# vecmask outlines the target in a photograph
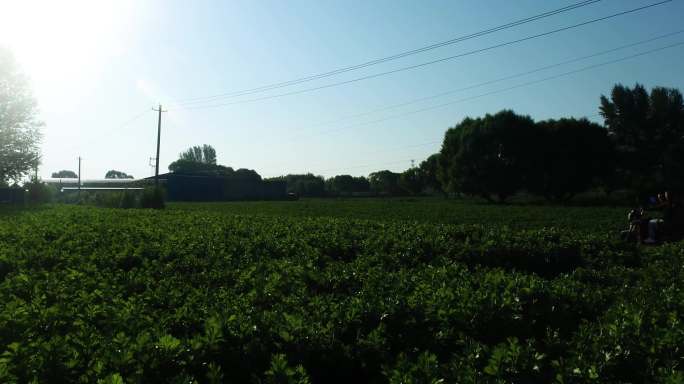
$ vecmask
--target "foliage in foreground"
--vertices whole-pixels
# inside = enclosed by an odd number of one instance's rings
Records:
[[[681,287],[684,253],[680,243],[641,252],[608,236],[549,229],[513,230],[497,226],[412,224],[404,222],[375,222],[346,219],[253,217],[177,210],[153,211],[59,207],[9,216],[0,223],[0,314],[0,381],[163,382],[251,382],[272,383],[383,382],[401,383],[476,382],[675,382],[682,379],[684,294]]]

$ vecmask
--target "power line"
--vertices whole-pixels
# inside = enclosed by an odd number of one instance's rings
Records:
[[[312,125],[314,127],[328,125],[351,119],[401,107],[469,90],[529,75],[568,64],[604,55],[610,53],[640,45],[676,35],[684,33],[684,30],[677,31],[657,36],[651,38],[628,44],[591,54],[540,67],[527,71],[479,83],[464,87],[449,90],[436,94],[410,100],[405,102],[377,108],[368,111],[345,116],[335,119]]]
[[[179,101],[177,104],[189,104],[199,102],[204,102],[220,98],[235,97],[280,88],[311,81],[371,66],[424,52],[479,37],[496,32],[518,26],[586,6],[599,2],[600,0],[588,0],[576,3],[557,9],[550,11],[477,32],[419,48],[399,53],[379,59],[372,60],[359,64],[341,68],[334,70],[287,81],[275,83],[253,88],[210,96],[192,98]]]
[[[150,111],[146,109],[145,110],[126,121],[118,126],[117,128],[121,128],[126,126],[136,121],[145,115]]]
[[[505,42],[455,55],[409,66],[343,81],[305,89],[261,97],[225,103],[193,106],[178,108],[188,110],[214,108],[247,103],[300,94],[357,82],[400,72],[411,70],[454,59],[472,55],[507,46],[550,35],[560,32],[603,21],[613,18],[633,13],[657,6],[674,1],[672,0],[665,0],[659,2],[617,13],[549,31]]]
[[[455,104],[473,100],[479,98],[505,92],[516,89],[529,86],[563,77],[620,62],[639,57],[676,47],[684,45],[684,41],[657,48],[635,54],[604,62],[584,67],[552,76],[492,91],[473,96],[444,103],[399,114],[392,115],[388,117],[362,123],[347,126],[337,129],[319,132],[318,135],[341,131],[357,127],[374,124],[414,114],[436,109]]]

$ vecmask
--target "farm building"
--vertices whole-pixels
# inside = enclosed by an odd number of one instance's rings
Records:
[[[248,180],[215,176],[189,175],[166,173],[159,176],[161,183],[166,187],[166,193],[168,201],[219,201],[242,200],[278,200],[287,198],[286,181],[268,181],[249,179]],[[147,179],[153,180],[154,176]]]

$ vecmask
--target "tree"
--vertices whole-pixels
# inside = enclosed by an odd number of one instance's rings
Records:
[[[423,188],[431,192],[443,192],[444,190],[440,181],[438,177],[439,159],[439,154],[433,154],[427,158],[427,159],[420,163],[419,167],[420,175],[423,186]]]
[[[179,160],[185,160],[198,163],[216,165],[216,152],[214,148],[210,145],[205,144],[201,146],[194,146],[181,153],[179,156]]]
[[[261,181],[262,179],[260,175],[256,171],[249,169],[241,168],[236,170],[231,174],[226,174],[233,179],[245,181]]]
[[[490,200],[495,197],[500,201],[504,201],[523,187],[535,162],[534,149],[538,142],[538,129],[530,117],[518,115],[511,111],[505,110],[493,115],[488,114],[483,118],[466,118],[459,124],[446,132],[439,158],[440,168],[439,174],[440,180],[450,191],[478,195]]]
[[[348,175],[339,175],[326,180],[326,190],[334,194],[347,194],[368,192],[370,189],[370,185],[367,179],[363,176],[355,177]]]
[[[37,118],[37,105],[30,91],[26,77],[20,72],[10,52],[6,50],[0,49],[0,184],[5,184],[11,181],[17,181],[31,170],[37,167],[40,161],[39,145],[40,135],[39,128],[43,125]]]
[[[370,186],[371,191],[381,194],[392,195],[397,195],[401,193],[401,189],[399,185],[400,174],[392,172],[388,170],[382,170],[370,174],[368,179]]]
[[[262,181],[261,177],[256,171],[248,169],[242,168],[235,170],[231,167],[216,164],[216,153],[212,146],[206,144],[201,147],[197,146],[192,147],[180,154],[178,160],[173,162],[169,165],[169,170],[175,174],[192,175],[211,176],[243,181]]]
[[[75,172],[68,170],[60,170],[62,171],[52,173],[51,177],[54,178],[78,178],[78,176]]]
[[[307,174],[290,174],[283,176],[272,178],[269,180],[285,181],[287,184],[287,191],[290,193],[294,193],[299,196],[310,197],[320,197],[325,195],[325,179],[321,176],[316,176],[310,173]]]
[[[106,179],[133,179],[134,177],[123,172],[115,170],[111,170],[106,173],[105,178]]]
[[[217,165],[216,160],[216,151],[212,146],[205,144],[201,146],[194,146],[179,154],[179,159],[173,162],[169,166],[169,170],[175,173],[182,174],[198,174],[218,176],[233,176],[234,170],[230,167]]]
[[[616,145],[618,166],[623,173],[627,173],[632,187],[640,191],[656,188],[666,188],[670,185],[677,183],[683,176],[666,168],[684,140],[684,104],[681,92],[677,89],[658,87],[653,88],[649,94],[643,86],[637,83],[633,89],[619,84],[613,87],[610,99],[602,95],[600,110],[611,138]]]
[[[535,156],[539,159],[531,170],[533,174],[528,179],[526,186],[531,192],[541,195],[550,200],[561,201],[567,200],[579,193],[587,190],[599,180],[603,179],[611,172],[613,161],[613,148],[605,128],[586,119],[565,119],[549,120],[537,123],[541,129]]]
[[[424,184],[424,180],[421,169],[413,167],[401,173],[398,182],[400,188],[407,193],[414,195],[420,194],[423,190],[425,186]]]
[[[234,171],[231,167],[227,167],[222,165],[210,164],[183,159],[172,162],[168,167],[171,172],[178,174],[200,174],[208,176],[222,176],[231,175]]]

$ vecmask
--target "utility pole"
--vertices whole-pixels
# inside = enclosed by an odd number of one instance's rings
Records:
[[[162,105],[160,103],[158,109],[151,109],[158,112],[158,129],[156,153],[155,168],[155,187],[159,187],[159,167],[160,145],[161,122],[162,112],[167,112],[162,109]]]
[[[78,160],[78,195],[80,201],[81,183],[81,158],[79,155]]]

